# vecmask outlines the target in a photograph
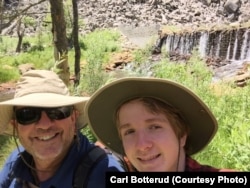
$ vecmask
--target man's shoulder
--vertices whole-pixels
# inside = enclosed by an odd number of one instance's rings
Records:
[[[11,152],[7,158],[5,164],[11,164],[15,162],[16,162],[17,159],[20,158],[20,152],[24,151],[23,148],[18,148],[20,149],[16,149]]]
[[[19,151],[23,151],[24,150],[19,150],[15,149],[17,150],[13,150],[7,158],[4,164],[3,165],[2,169],[0,171],[0,188],[3,184],[5,188],[6,187],[9,187],[5,185],[9,185],[12,182],[14,174],[18,171],[23,171],[24,169],[23,167],[19,168],[21,166],[18,166],[22,160],[21,160],[20,156]]]

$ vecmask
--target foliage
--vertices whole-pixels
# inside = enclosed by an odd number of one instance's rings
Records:
[[[1,43],[0,48],[0,55],[1,57],[6,55],[7,52],[7,54],[9,53],[13,53],[15,49],[15,46],[13,45],[16,45],[18,40],[17,38],[9,37],[5,36],[1,36],[0,45]]]
[[[134,61],[138,64],[140,64],[146,61],[148,60],[146,59],[150,56],[151,48],[148,46],[146,46],[146,48],[136,50],[133,55],[134,55]]]
[[[86,135],[88,139],[92,142],[96,142],[96,138],[95,137],[92,133],[89,127],[87,127],[89,126],[85,127],[80,131],[85,135]]]
[[[19,72],[15,69],[11,68],[7,66],[0,66],[0,84],[6,82],[10,81],[11,80],[13,81],[18,80],[19,76]]]
[[[119,39],[120,35],[119,33],[115,31],[105,30],[98,30],[92,33],[91,33],[83,38],[82,42],[84,50],[82,53],[84,59],[86,60],[86,64],[83,68],[82,82],[80,84],[79,89],[84,91],[88,91],[89,94],[91,94],[97,89],[104,84],[105,84],[108,79],[108,75],[103,70],[109,59],[110,54],[115,51],[119,51]]]
[[[37,24],[36,19],[35,21],[32,17],[28,16],[25,16],[23,20],[23,23],[26,25],[35,26],[36,22]]]
[[[15,145],[14,139],[15,138],[4,135],[0,135],[0,144],[1,142],[0,147],[0,168],[3,165],[5,160],[11,152],[12,150],[16,148],[16,143]]]
[[[248,94],[249,92],[249,87],[246,87],[239,89],[232,87],[232,85],[228,85],[226,90],[224,90],[222,94],[213,93],[213,95],[204,96],[205,100],[210,102],[209,104],[218,120],[219,128],[218,132],[214,139],[206,149],[201,153],[197,155],[197,159],[201,160],[219,167],[226,166],[233,168],[240,169],[246,171],[250,170],[249,160],[250,156],[249,151],[250,132],[249,128],[249,114],[250,108],[248,104],[250,99]],[[212,154],[219,160],[215,160],[208,156]]]

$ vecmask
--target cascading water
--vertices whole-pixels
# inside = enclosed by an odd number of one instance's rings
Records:
[[[242,29],[237,29],[213,31],[201,31],[192,33],[180,34],[166,35],[162,37],[160,42],[161,46],[156,46],[159,48],[165,47],[165,51],[169,54],[173,55],[177,55],[181,57],[184,57],[192,54],[192,52],[196,47],[199,53],[202,58],[205,58],[219,62],[214,70],[214,81],[234,76],[237,74],[237,71],[243,68],[245,64],[250,64],[250,28],[240,28]]]
[[[168,35],[162,38],[162,44],[164,44],[165,48],[168,53],[172,53],[180,55],[187,55],[191,54],[193,49],[198,46],[198,49],[201,56],[202,57],[218,58],[222,60],[250,60],[250,29],[239,29],[237,30],[224,31],[204,32],[200,32],[189,34],[180,34]]]

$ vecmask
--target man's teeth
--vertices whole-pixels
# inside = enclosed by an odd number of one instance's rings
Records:
[[[56,135],[49,135],[51,136],[46,136],[38,137],[38,139],[43,140],[48,140],[54,137]]]

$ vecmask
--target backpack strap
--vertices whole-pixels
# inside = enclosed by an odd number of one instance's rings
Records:
[[[95,147],[91,148],[85,156],[83,156],[83,158],[80,162],[75,172],[74,177],[73,184],[73,188],[83,188],[87,186],[87,179],[93,169],[97,163],[103,159],[107,154],[104,149],[102,149],[98,146],[93,146]]]

